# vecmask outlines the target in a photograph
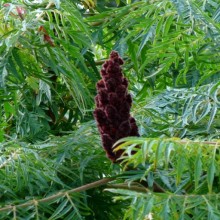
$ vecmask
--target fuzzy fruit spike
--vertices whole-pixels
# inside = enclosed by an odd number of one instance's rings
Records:
[[[136,122],[134,118],[130,116],[130,110],[132,102],[131,96],[127,90],[128,84],[128,80],[123,76],[121,66],[124,63],[122,59],[116,51],[112,51],[109,59],[103,65],[100,74],[102,78],[96,85],[96,88],[98,93],[95,99],[96,107],[94,112],[94,116],[97,122],[98,128],[101,136],[103,148],[104,148],[108,157],[112,162],[116,162],[123,152],[122,150],[113,153],[113,145],[121,138],[129,136],[139,136],[138,129]]]

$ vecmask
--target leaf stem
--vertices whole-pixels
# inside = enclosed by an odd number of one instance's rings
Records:
[[[130,186],[126,184],[127,185],[123,184],[114,184],[112,185],[107,185],[106,189],[107,188],[111,188],[120,189],[125,189],[134,191],[138,192],[145,193],[149,192],[150,190],[142,186],[143,187],[139,186]]]

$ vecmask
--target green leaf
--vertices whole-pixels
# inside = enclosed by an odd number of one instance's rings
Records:
[[[171,153],[174,149],[174,145],[171,141],[169,144],[169,141],[166,145],[165,154],[165,166],[167,170],[168,168],[168,167],[170,160]]]
[[[165,145],[165,143],[161,140],[158,144],[156,148],[156,149],[155,155],[154,166],[155,171],[157,167],[159,162],[161,159],[161,157],[163,153]]]
[[[168,16],[164,24],[163,32],[163,36],[166,36],[168,33],[170,29],[172,23],[174,19],[174,15],[169,15],[171,16]]]
[[[65,210],[66,206],[67,208],[68,200],[66,199],[64,199],[57,208],[56,210],[50,218],[51,219],[56,219],[57,216],[60,215],[58,216],[63,216],[62,211]]]
[[[197,154],[195,162],[195,169],[194,173],[195,183],[195,189],[197,189],[199,184],[200,178],[202,174],[203,170],[202,172],[202,162],[201,158],[202,158],[201,150],[200,149],[197,153]]]
[[[139,47],[137,55],[139,56],[144,46],[145,46],[149,39],[153,38],[156,30],[154,23],[154,21],[150,21],[152,22],[149,22],[148,26],[143,31],[144,34],[143,35],[141,43]]]
[[[154,195],[149,195],[149,200],[148,198],[147,205],[144,207],[144,211],[143,212],[145,216],[149,214],[151,211],[153,207],[154,203]]]
[[[4,88],[6,85],[5,86],[6,82],[5,83],[6,79],[6,78],[8,74],[8,72],[6,68],[7,67],[3,67],[2,69],[0,81],[0,86]]]
[[[216,117],[217,109],[217,105],[215,104],[214,103],[211,109],[210,116],[210,118],[207,125],[207,130],[209,130],[213,122],[215,115]]]
[[[180,153],[182,152],[180,150],[179,155],[180,155],[182,156],[178,156],[176,167],[176,185],[179,185],[182,179],[182,176],[184,171],[186,167],[186,159],[184,155]]]
[[[171,219],[169,218],[170,216],[170,210],[171,212],[170,208],[170,204],[168,203],[170,203],[170,199],[169,198],[163,202],[163,208],[161,213],[161,217],[164,219]]]
[[[213,184],[214,178],[216,171],[215,161],[215,157],[212,157],[210,160],[210,162],[208,166],[207,175],[207,180],[209,193],[212,193]]]

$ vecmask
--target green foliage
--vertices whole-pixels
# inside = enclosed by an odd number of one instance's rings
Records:
[[[49,133],[59,134],[66,127],[68,131],[85,113],[86,109],[91,107],[92,101],[90,93],[95,90],[88,85],[97,80],[96,74],[91,75],[89,69],[86,65],[86,60],[91,58],[92,54],[88,51],[91,49],[91,39],[89,30],[76,6],[69,1],[62,4],[58,1],[52,2],[45,1],[41,4],[31,3],[25,0],[25,4],[20,3],[16,4],[6,4],[2,6],[1,15],[3,21],[1,25],[1,44],[0,53],[2,57],[0,63],[1,73],[1,101],[3,107],[8,106],[5,110],[8,123],[4,124],[5,132],[10,135],[16,134],[22,137],[25,137],[32,141],[39,139],[46,138]],[[19,10],[22,10],[22,17],[19,16]],[[45,128],[44,136],[40,131]],[[9,128],[13,127],[12,132]]]
[[[197,1],[170,1],[155,1],[151,2],[139,1],[133,4],[94,16],[88,18],[88,22],[98,22],[103,23],[102,29],[96,27],[96,34],[103,36],[103,44],[108,50],[115,49],[119,51],[122,55],[127,54],[129,66],[132,70],[133,74],[137,77],[137,81],[143,85],[145,90],[147,86],[153,87],[154,90],[163,89],[167,86],[194,86],[207,80],[212,76],[218,74],[219,65],[217,44],[219,36],[219,24],[211,17],[218,9],[217,5],[206,2],[201,7]],[[206,11],[210,11],[210,16],[207,15]]]
[[[15,140],[1,144],[1,152],[0,163],[1,188],[0,219],[22,219],[28,216],[28,219],[78,219],[93,218],[102,219],[106,212],[113,213],[105,219],[115,219],[120,214],[121,204],[112,202],[108,193],[103,194],[101,189],[75,192],[71,190],[80,186],[108,176],[112,173],[112,168],[110,163],[105,156],[100,146],[94,122],[82,125],[80,129],[68,136],[52,138],[45,143],[41,143],[33,145]],[[101,201],[109,206],[102,206],[101,212],[95,203],[90,199],[96,197],[96,201]],[[112,211],[112,207],[116,207],[117,212]]]
[[[219,172],[217,167],[219,163],[219,141],[208,142],[192,141],[185,139],[132,138],[124,138],[116,144],[122,143],[116,149],[124,149],[123,161],[122,164],[125,169],[136,169],[139,173],[139,178],[147,182],[152,191],[153,183],[157,183],[163,190],[163,193],[156,193],[152,192],[146,193],[136,193],[131,194],[126,190],[109,190],[114,193],[119,193],[128,199],[132,200],[130,209],[128,209],[124,219],[143,219],[147,214],[152,214],[155,219],[189,219],[193,216],[193,219],[218,219],[220,215],[219,210]],[[135,181],[134,176],[128,173],[130,172],[125,172],[127,181],[131,182]],[[124,197],[120,196],[116,199],[124,200]],[[130,153],[135,151],[135,155]],[[138,209],[134,207],[139,207]]]
[[[196,138],[211,139],[215,138],[219,138],[219,118],[218,114],[219,110],[219,103],[218,99],[219,93],[219,82],[196,87],[188,88],[173,88],[169,87],[163,92],[147,103],[141,111],[142,118],[145,118],[145,122],[142,122],[142,128],[143,133],[149,136],[168,136],[166,137],[174,136],[184,138],[182,137],[187,137],[192,139]]]
[[[0,4],[0,176],[0,219],[137,219],[219,219],[219,119],[219,68],[220,10],[218,1],[150,0],[131,1],[123,0],[112,1],[80,0],[7,1],[3,0]],[[94,106],[95,84],[99,79],[99,68],[112,50],[117,50],[125,61],[124,74],[129,80],[129,89],[133,97],[132,115],[136,118],[139,125],[141,136],[123,139],[118,142],[117,149],[125,149],[119,165],[112,165],[105,157],[92,115]]]

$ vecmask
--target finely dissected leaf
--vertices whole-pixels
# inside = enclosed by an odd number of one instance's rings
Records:
[[[44,81],[40,80],[39,85],[39,91],[46,94],[47,97],[49,101],[53,101],[51,99],[51,93],[50,86],[46,83]]]
[[[4,67],[2,68],[1,69],[1,74],[0,83],[1,87],[5,87],[5,81],[8,74],[8,72],[6,68]]]
[[[156,169],[158,164],[161,159],[162,154],[164,150],[165,144],[162,139],[158,144],[156,148],[155,157],[154,165],[154,169]]]
[[[152,188],[154,183],[154,178],[155,180],[154,173],[150,171],[149,171],[151,167],[149,167],[149,168],[145,174],[147,174],[147,181],[149,188]]]
[[[154,196],[152,195],[150,196],[149,194],[149,200],[148,198],[147,204],[144,208],[144,211],[143,212],[145,216],[149,214],[151,211],[153,207],[154,203]]]
[[[65,198],[61,204],[60,202],[60,204],[57,208],[56,210],[50,218],[51,219],[57,219],[55,218],[59,215],[60,216],[62,216],[62,211],[65,210],[66,206],[67,208],[68,200],[66,199]]]
[[[162,212],[160,213],[162,218],[165,219],[170,219],[170,206],[169,202],[170,204],[170,199],[169,198],[166,200],[164,200]]]
[[[209,166],[208,164],[207,176],[207,180],[209,192],[210,193],[212,192],[213,186],[214,176],[216,171],[215,160],[215,156],[211,158],[210,161]]]
[[[156,140],[151,140],[147,141],[144,141],[141,148],[142,150],[143,163],[144,165],[145,161],[149,158],[150,160],[149,156],[152,152],[152,148],[158,144]]]
[[[166,172],[158,172],[159,177],[162,182],[169,190],[173,191],[174,190],[170,179]]]
[[[195,183],[195,189],[198,187],[200,179],[202,172],[202,163],[201,158],[202,160],[202,154],[200,149],[197,153],[196,159],[195,162],[195,169],[194,173]]]
[[[179,185],[181,181],[184,169],[185,169],[186,165],[185,166],[186,162],[184,156],[180,156],[182,157],[178,157],[176,170],[176,185]]]
[[[159,36],[160,33],[164,22],[164,17],[161,17],[157,24],[155,35],[158,36]]]
[[[169,141],[166,145],[165,154],[165,166],[167,170],[168,168],[168,164],[169,166],[171,152],[174,150],[174,145],[171,141],[169,144]]]
[[[190,98],[185,101],[183,108],[183,116],[181,117],[183,117],[182,121],[183,119],[183,124],[188,124],[188,113],[189,115],[188,111],[189,113],[189,108],[190,104],[193,99],[193,96],[190,97]]]
[[[171,16],[168,16],[164,24],[163,32],[163,36],[166,36],[168,33],[170,29],[170,27],[173,21],[174,17],[174,15],[169,15]]]
[[[197,120],[194,122],[197,123],[201,120],[210,112],[211,108],[211,103],[207,101],[203,101],[203,106],[202,104],[203,109],[202,113],[201,114],[200,116],[197,112]],[[197,107],[198,109],[198,106]]]
[[[211,110],[210,115],[210,117],[209,121],[207,125],[207,130],[209,130],[213,122],[215,116],[217,112],[217,106],[218,105],[214,104],[211,109],[210,112]]]
[[[193,196],[185,198],[187,199],[187,202],[185,206],[186,206],[185,209],[186,211],[192,209],[196,207],[198,207],[204,204],[204,202],[202,196]]]
[[[195,103],[192,108],[192,121],[195,123],[197,120],[197,115],[198,115],[197,111],[203,103],[202,101],[200,102],[199,100],[198,103]]]
[[[211,220],[212,219],[216,220],[219,219],[220,215],[220,213],[218,209],[216,209],[216,207],[211,203],[213,202],[209,201],[207,197],[203,196],[203,198],[207,206],[208,215],[207,219]]]
[[[144,142],[141,147],[142,151],[142,162],[143,160],[142,164],[144,165],[146,160],[148,156],[148,143],[146,142]]]
[[[143,48],[149,39],[153,38],[154,34],[155,34],[156,28],[153,24],[154,24],[154,21],[151,22],[153,23],[148,24],[147,28],[143,31],[145,33],[142,39],[142,41],[139,47],[138,53],[136,54],[140,55],[140,53]]]

